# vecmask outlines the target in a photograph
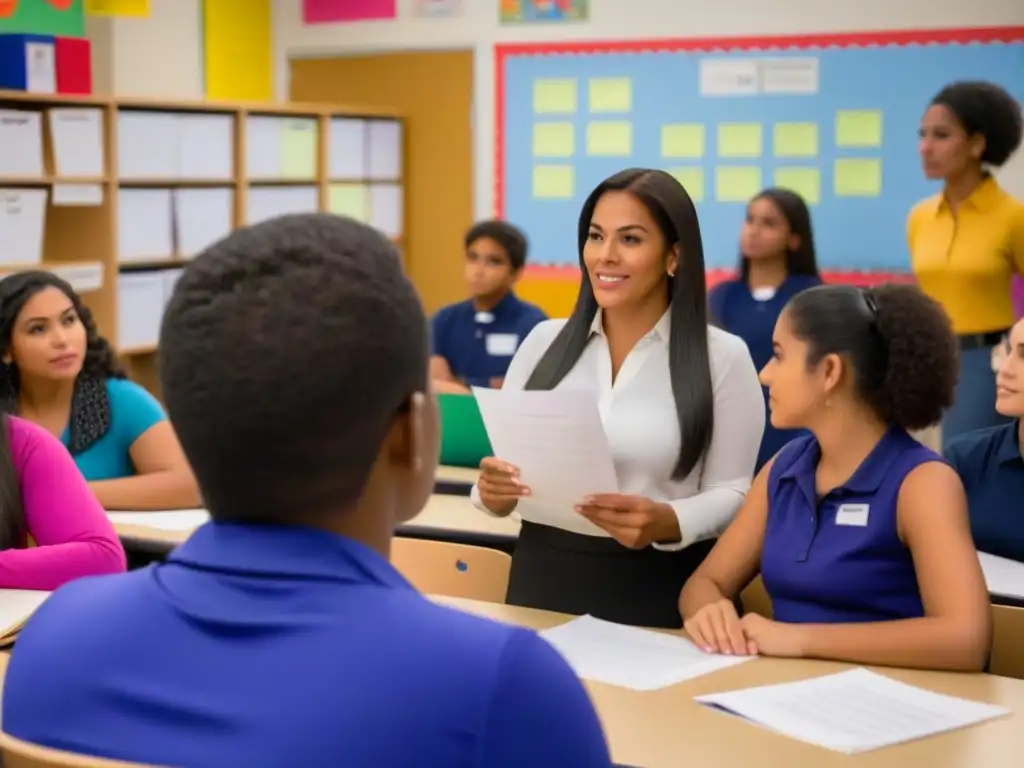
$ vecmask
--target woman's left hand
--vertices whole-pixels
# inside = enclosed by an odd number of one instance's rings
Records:
[[[675,512],[670,505],[639,496],[616,494],[599,494],[588,498],[576,508],[577,512],[605,531],[621,544],[632,549],[642,549],[655,542],[664,543],[680,541],[681,534]]]
[[[754,613],[748,613],[741,618],[740,622],[751,651],[760,655],[784,658],[799,658],[804,655],[803,644],[803,630],[801,625],[777,622]]]

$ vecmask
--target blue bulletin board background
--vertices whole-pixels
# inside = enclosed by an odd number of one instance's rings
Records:
[[[655,167],[675,173],[692,194],[698,207],[708,268],[731,268],[736,264],[738,236],[748,197],[765,186],[792,186],[810,199],[820,266],[829,271],[905,272],[909,267],[905,241],[905,217],[914,203],[939,189],[924,179],[917,151],[917,128],[928,101],[943,85],[956,80],[982,79],[1000,83],[1024,103],[1024,27],[759,39],[655,41],[591,44],[498,47],[497,212],[526,231],[531,243],[531,263],[552,266],[577,264],[576,223],[583,200],[600,180],[629,166]],[[743,91],[742,72],[745,66],[777,66],[785,58],[798,66],[816,59],[818,86],[814,92],[767,93],[755,83],[749,93],[722,95],[700,81],[717,67],[740,72],[731,88]]]

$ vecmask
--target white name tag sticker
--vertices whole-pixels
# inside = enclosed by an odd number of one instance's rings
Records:
[[[489,355],[494,356],[513,356],[518,348],[519,338],[517,334],[488,334],[485,340],[486,350]]]
[[[846,526],[865,527],[868,523],[870,506],[867,504],[844,504],[839,507],[836,516],[836,525]]]

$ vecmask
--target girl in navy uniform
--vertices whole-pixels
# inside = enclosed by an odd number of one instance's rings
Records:
[[[770,392],[771,420],[776,427],[808,429],[810,434],[790,442],[760,472],[735,520],[682,591],[680,605],[688,633],[704,649],[733,654],[823,658],[869,664],[980,672],[987,657],[991,632],[989,599],[970,532],[964,489],[954,470],[906,432],[935,424],[952,401],[957,374],[957,349],[950,322],[941,307],[913,286],[891,285],[865,291],[851,286],[824,286],[803,292],[790,301],[774,329],[774,357],[760,376]],[[740,618],[731,601],[760,573],[773,605],[774,620],[752,613]]]

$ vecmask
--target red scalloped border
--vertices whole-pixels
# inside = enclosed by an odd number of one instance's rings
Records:
[[[848,33],[769,36],[687,38],[605,41],[556,42],[501,44],[495,46],[495,143],[494,185],[493,194],[495,216],[502,217],[504,212],[503,180],[504,176],[505,60],[512,57],[570,54],[743,51],[794,50],[883,46],[995,44],[1010,44],[1024,42],[1024,26],[957,28],[922,30],[872,31]],[[909,275],[847,272],[826,273],[826,279],[861,284],[874,284],[889,279],[908,280]],[[549,278],[564,277],[574,279],[578,272],[575,267],[554,267],[532,266],[526,271],[533,276]],[[712,275],[729,275],[727,271],[715,271]]]

